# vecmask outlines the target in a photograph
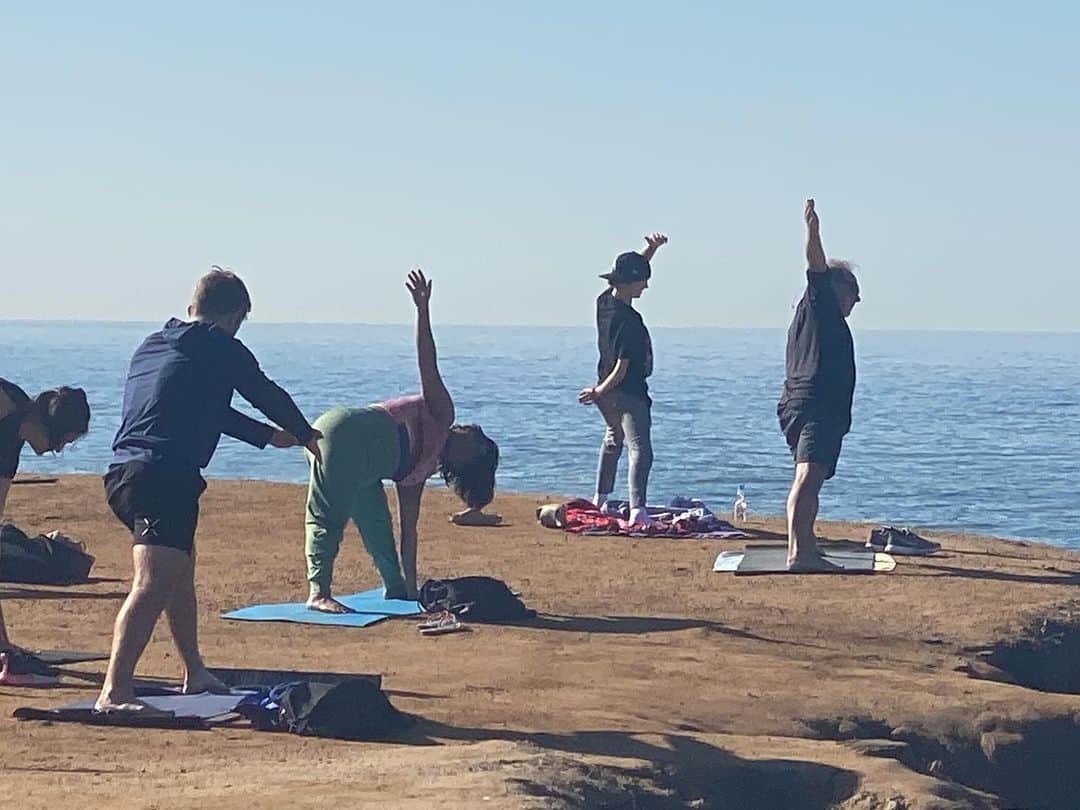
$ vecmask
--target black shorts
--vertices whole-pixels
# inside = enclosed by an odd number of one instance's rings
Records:
[[[175,473],[137,460],[110,467],[103,480],[107,501],[114,514],[132,533],[133,544],[170,547],[190,554],[193,550],[199,510],[198,501],[207,484],[198,473]]]
[[[844,436],[847,430],[841,425],[829,420],[824,420],[811,413],[801,413],[781,410],[779,413],[780,425],[796,463],[810,462],[827,468],[826,480],[832,478],[835,474]]]

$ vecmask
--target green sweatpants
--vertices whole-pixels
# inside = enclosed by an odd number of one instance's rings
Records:
[[[305,521],[307,572],[308,580],[328,592],[331,583],[334,563],[347,522],[351,518],[358,528],[364,545],[374,562],[388,595],[404,596],[405,588],[383,481],[392,477],[399,467],[401,449],[397,425],[384,410],[369,407],[360,409],[335,408],[319,417],[313,426],[324,434],[320,444],[322,461],[318,462],[308,453],[311,469]]]

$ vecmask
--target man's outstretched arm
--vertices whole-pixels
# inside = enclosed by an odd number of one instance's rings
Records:
[[[808,199],[805,204],[804,217],[807,228],[806,256],[808,269],[814,272],[823,272],[828,269],[826,257],[821,243],[819,218],[815,210],[815,204],[813,199]]]

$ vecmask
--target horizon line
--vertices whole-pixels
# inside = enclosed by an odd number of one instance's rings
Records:
[[[1017,334],[1040,335],[1080,335],[1080,330],[1042,329],[1016,329],[925,327],[910,328],[900,327],[859,327],[858,332],[948,333],[961,334]],[[156,325],[158,320],[125,320],[92,318],[82,319],[53,318],[0,317],[0,324],[13,323],[53,325],[58,324],[137,325]],[[413,323],[395,322],[324,321],[266,321],[257,320],[246,322],[250,325],[283,326],[351,326],[382,327],[412,327]],[[483,324],[456,322],[440,323],[440,327],[465,328],[521,329],[594,329],[594,325],[577,323],[533,324]],[[659,324],[650,328],[677,330],[750,331],[787,330],[788,326],[718,326],[692,325],[686,326]]]

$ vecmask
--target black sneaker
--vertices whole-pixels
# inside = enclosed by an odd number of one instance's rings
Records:
[[[900,528],[889,526],[884,526],[871,531],[865,547],[877,551],[882,551],[889,554],[907,556],[925,556],[933,554],[940,550],[940,544],[921,537],[907,528]]]

